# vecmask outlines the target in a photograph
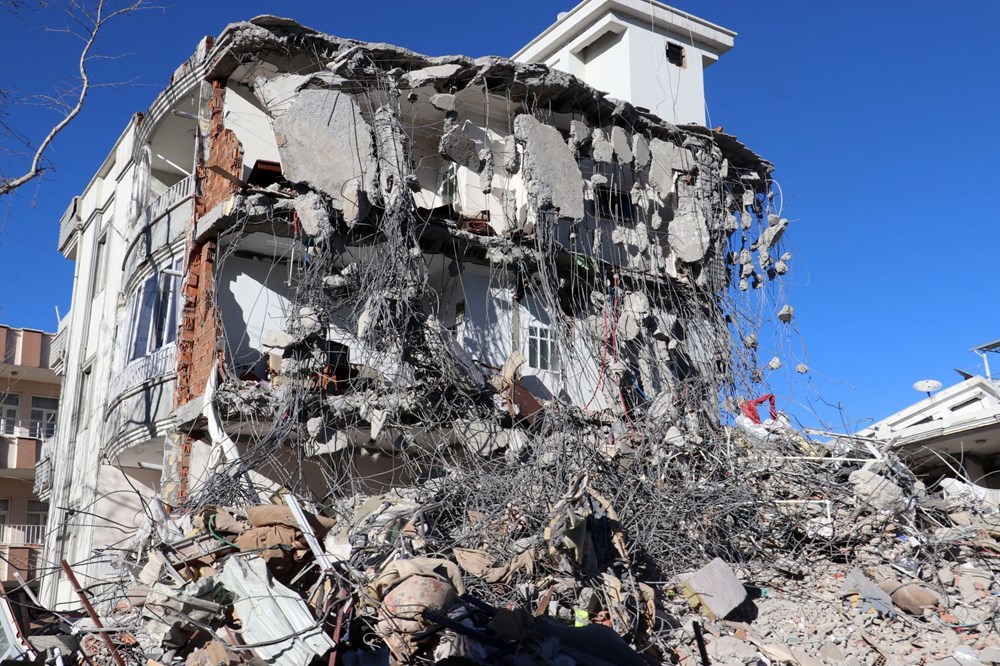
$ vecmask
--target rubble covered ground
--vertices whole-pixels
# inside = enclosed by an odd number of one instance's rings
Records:
[[[202,102],[201,212],[191,233],[188,264],[213,254],[215,290],[185,274],[188,303],[209,298],[220,342],[207,385],[196,385],[192,369],[179,368],[178,431],[205,464],[151,508],[147,530],[114,549],[120,576],[81,581],[96,616],[40,613],[22,632],[39,654],[56,641],[65,655],[89,664],[379,663],[528,664],[772,664],[1000,663],[997,607],[998,514],[966,498],[941,495],[913,476],[886,441],[843,438],[827,444],[807,440],[776,413],[761,420],[754,400],[765,368],[756,349],[762,313],[746,311],[741,294],[764,288],[789,270],[780,242],[787,223],[774,208],[769,165],[728,135],[694,126],[676,127],[552,69],[494,58],[426,57],[395,47],[334,38],[272,16],[230,26],[206,56],[212,62]],[[281,327],[259,336],[268,353],[256,355],[220,298],[226,265],[257,256],[270,251],[267,271],[287,287]],[[226,165],[244,158],[215,100],[236,90],[257,101],[280,156],[280,173],[264,178]],[[768,317],[787,325],[794,313],[786,304]],[[736,420],[718,410],[721,401],[741,409]]]

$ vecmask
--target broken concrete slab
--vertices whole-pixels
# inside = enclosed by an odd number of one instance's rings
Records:
[[[680,191],[678,198],[679,206],[674,212],[673,219],[669,222],[667,238],[671,249],[678,259],[687,263],[699,262],[705,255],[711,243],[711,237],[700,201],[696,195],[695,188],[682,184],[678,184]],[[657,168],[654,162],[654,170]]]
[[[633,160],[633,153],[629,145],[629,136],[625,129],[617,125],[612,127],[611,132],[611,142],[614,148],[615,160],[620,164],[630,164]]]
[[[343,210],[344,190],[348,182],[361,181],[363,190],[374,178],[374,155],[371,130],[353,97],[336,90],[306,89],[297,94],[284,113],[274,120],[274,129],[284,176],[293,183],[304,184],[327,195],[336,209]],[[340,159],[330,159],[330,155],[337,155]]]
[[[333,231],[333,226],[330,221],[330,216],[322,197],[313,191],[297,197],[294,201],[294,206],[298,220],[306,234],[314,238],[325,237]]]
[[[416,88],[445,80],[452,76],[461,70],[463,66],[459,64],[441,64],[410,71],[403,75],[403,81],[412,88]]]
[[[480,159],[476,144],[463,130],[455,118],[448,118],[445,122],[445,128],[439,142],[439,153],[448,160],[465,167],[477,173],[480,171]]]
[[[572,153],[555,127],[547,125],[530,115],[520,113],[515,120],[515,137],[524,145],[523,172],[527,191],[535,206],[541,210],[554,207],[560,210],[560,217],[578,220],[584,217],[582,173]]]
[[[696,163],[693,155],[689,149],[680,147],[673,143],[655,137],[650,144],[651,162],[649,177],[650,183],[657,189],[662,199],[673,193],[674,188],[675,172],[689,172]]]
[[[856,493],[860,501],[869,505],[876,510],[889,510],[899,507],[905,500],[906,496],[901,488],[886,477],[866,469],[852,471],[848,478],[850,482],[854,485]]]
[[[651,159],[651,154],[648,140],[644,135],[636,133],[633,137],[632,151],[634,156],[634,162],[637,169],[642,170],[649,166]]]
[[[716,558],[696,572],[681,577],[681,591],[691,604],[701,608],[703,613],[712,620],[724,618],[747,599],[747,592],[731,567],[720,558]]]
[[[432,96],[429,101],[437,109],[444,112],[450,112],[455,110],[456,102],[455,95],[440,93]]]
[[[590,142],[590,129],[586,123],[580,120],[572,120],[570,124],[570,130],[569,147],[575,152]]]

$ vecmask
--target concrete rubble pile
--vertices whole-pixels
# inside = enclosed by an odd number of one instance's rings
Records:
[[[283,327],[263,335],[268,356],[239,367],[212,338],[209,352],[218,362],[205,386],[180,385],[185,398],[172,416],[207,471],[150,503],[148,527],[116,555],[119,575],[87,584],[94,618],[58,618],[79,640],[79,659],[94,664],[503,664],[784,663],[831,666],[957,660],[961,664],[996,663],[997,518],[972,505],[950,504],[913,477],[888,447],[809,442],[779,415],[761,423],[753,400],[723,419],[717,398],[755,393],[770,363],[757,358],[758,321],[740,309],[740,298],[785,275],[791,257],[779,244],[788,222],[770,206],[769,164],[727,135],[696,126],[676,127],[552,69],[494,58],[428,58],[393,46],[336,39],[272,16],[229,27],[211,52],[209,100],[240,84],[260,103],[281,155],[280,177],[264,187],[224,178],[233,191],[197,217],[192,254],[209,245],[220,276],[230,255],[279,245],[292,248],[279,267],[294,289]],[[472,210],[443,195],[457,185],[482,195]],[[435,282],[462,279],[467,300],[451,303]],[[480,298],[487,323],[476,330],[475,271],[486,276]],[[774,326],[791,323],[793,308],[774,306]],[[207,145],[228,131],[214,112]],[[193,299],[212,275],[187,283]],[[497,334],[508,312],[515,324]]]
[[[1000,513],[968,499],[947,498],[926,488],[890,453],[865,448],[834,451],[777,428],[768,442],[749,443],[738,429],[726,429],[735,473],[724,482],[694,479],[718,492],[749,493],[743,510],[706,498],[699,519],[733,523],[725,559],[711,556],[721,545],[692,541],[701,528],[686,524],[661,537],[686,550],[689,571],[665,572],[648,559],[648,542],[627,527],[643,521],[616,511],[613,500],[636,490],[606,487],[643,463],[628,454],[606,457],[604,466],[583,472],[551,502],[508,504],[487,512],[460,478],[448,476],[378,495],[347,497],[313,514],[291,493],[270,505],[207,508],[165,519],[148,545],[122,555],[121,581],[102,581],[103,621],[116,653],[87,630],[93,623],[74,621],[81,663],[308,664],[319,658],[345,664],[462,663],[550,664],[849,664],[1000,663],[1000,636],[995,625],[1000,592],[996,576],[1000,545]],[[652,481],[648,511],[671,511],[670,480]],[[707,443],[674,442],[676,455],[693,455]]]

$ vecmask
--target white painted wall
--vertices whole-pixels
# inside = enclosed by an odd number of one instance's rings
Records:
[[[733,45],[735,33],[659,2],[650,0],[586,0],[564,14],[549,28],[512,57],[521,62],[541,62],[571,74],[614,97],[648,109],[667,121],[676,124],[706,124],[703,72],[705,65],[714,62]],[[685,48],[686,63],[683,67],[670,63],[665,56],[668,40]]]
[[[249,174],[257,159],[281,163],[270,118],[261,108],[249,88],[236,84],[226,89],[224,100],[224,119],[225,127],[232,130],[237,135],[244,149],[244,165],[243,174],[244,180]]]
[[[262,337],[270,330],[284,330],[285,321],[290,308],[291,293],[284,283],[287,276],[287,267],[265,260],[259,260],[237,256],[230,256],[223,261],[219,277],[218,300],[226,342],[226,361],[240,373],[251,367],[260,379],[266,377],[264,358],[268,350],[261,343]]]

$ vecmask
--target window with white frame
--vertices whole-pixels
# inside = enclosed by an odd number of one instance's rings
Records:
[[[553,331],[549,327],[538,325],[530,325],[528,329],[528,365],[532,368],[544,370],[558,370],[558,352],[557,345]]]
[[[45,525],[47,521],[48,509],[48,503],[35,500],[28,500],[26,524],[31,525]]]
[[[12,393],[0,393],[0,434],[10,436],[16,436],[19,417],[19,395]]]
[[[37,439],[47,439],[55,435],[59,399],[51,397],[32,396],[31,401],[30,426],[30,437]]]
[[[175,341],[177,329],[177,314],[181,277],[163,272],[157,272],[145,280],[133,298],[130,308],[130,317],[132,334],[128,360],[134,360],[150,354],[164,346]],[[183,261],[178,258],[173,264],[173,272],[179,273]]]

